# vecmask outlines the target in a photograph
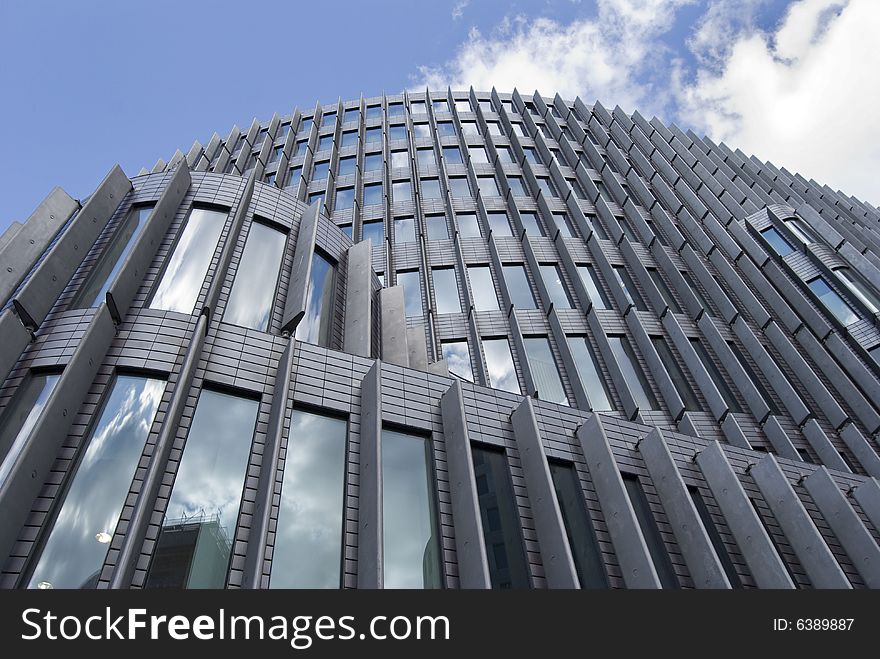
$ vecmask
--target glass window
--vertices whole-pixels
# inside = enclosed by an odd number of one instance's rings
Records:
[[[479,136],[479,131],[476,122],[472,121],[462,121],[461,126],[462,136]],[[450,134],[455,134],[453,133],[447,133]]]
[[[436,165],[436,161],[433,148],[423,148],[417,150],[418,163],[420,167],[431,167]]]
[[[601,371],[598,361],[590,345],[587,336],[569,336],[567,340],[577,371],[579,378],[588,397],[593,411],[609,411],[614,409],[611,401],[611,395],[605,378],[600,375]]]
[[[287,237],[285,233],[258,222],[252,222],[236,273],[223,318],[225,322],[266,332],[275,297],[276,288]]]
[[[840,268],[834,271],[840,282],[861,302],[866,306],[871,313],[876,314],[880,311],[880,300],[873,290],[848,268]]]
[[[307,202],[309,206],[317,202],[321,206],[324,202],[324,191],[318,191],[309,194]]]
[[[559,232],[562,237],[567,238],[573,237],[573,233],[569,224],[567,217],[564,213],[551,213],[551,219],[555,227]]]
[[[412,184],[410,180],[392,181],[392,200],[394,203],[407,202],[412,202]]]
[[[623,233],[630,242],[641,242],[637,234],[634,230],[628,219],[624,216],[615,216],[620,226]]]
[[[195,588],[224,588],[259,406],[259,401],[204,388],[199,398],[175,479],[146,581],[146,587]]]
[[[431,135],[430,129],[427,123],[422,122],[418,123],[413,123],[413,134],[415,138],[429,138]]]
[[[271,151],[270,162],[271,163],[277,162],[280,158],[283,152],[283,146],[277,146]]]
[[[528,194],[525,190],[522,177],[518,176],[508,176],[507,181],[510,188],[510,191],[513,196],[528,196]]]
[[[227,212],[201,208],[193,208],[186,224],[170,257],[165,270],[154,293],[150,304],[151,308],[184,313],[191,313],[198,297],[211,262],[227,218]]]
[[[449,164],[462,164],[463,162],[461,151],[458,146],[443,146],[442,148],[444,160]]]
[[[366,120],[374,120],[382,118],[382,109],[380,105],[376,105],[366,107],[366,114],[365,116]]]
[[[36,372],[29,375],[16,391],[12,400],[7,406],[0,420],[0,467],[0,487],[4,486],[12,470],[17,459],[27,444],[34,427],[38,421],[60,377],[57,373]]]
[[[533,164],[542,164],[535,149],[532,147],[523,147],[523,150],[526,160]]]
[[[484,112],[494,112],[491,101],[489,100],[479,100],[478,102],[480,109]]]
[[[588,214],[586,217],[595,231],[596,235],[599,239],[605,240],[609,240],[608,234],[603,224],[597,216]]]
[[[498,160],[503,163],[511,164],[514,163],[510,148],[506,146],[496,146],[496,152]]]
[[[500,196],[501,193],[494,176],[477,176],[477,184],[479,192],[482,197]]]
[[[611,308],[610,302],[603,290],[598,279],[597,274],[592,265],[577,265],[577,271],[594,307],[602,310]]]
[[[493,311],[498,310],[498,304],[497,297],[489,266],[475,266],[467,266],[468,275],[470,282],[473,302],[475,311]]]
[[[333,320],[335,287],[335,266],[318,252],[314,252],[312,256],[311,271],[306,293],[306,306],[305,313],[296,329],[295,338],[300,341],[329,347]]]
[[[708,508],[698,488],[692,485],[687,485],[688,491],[700,518],[730,583],[733,588],[742,588],[742,583],[727,549]]]
[[[349,239],[353,240],[353,226],[350,222],[345,224],[339,225],[339,228],[347,235]]]
[[[833,289],[832,289],[824,278],[820,276],[813,279],[807,282],[808,286],[830,313],[834,315],[841,324],[848,325],[860,320],[860,317],[844,299]]]
[[[433,108],[435,112],[449,112],[450,110],[449,105],[447,100],[433,100]]]
[[[59,588],[78,589],[95,587],[140,459],[165,387],[165,381],[143,377],[121,375],[116,378],[93,427],[84,441],[80,458],[69,480],[70,486],[56,501],[60,506],[29,582],[29,588]]]
[[[355,129],[354,131],[344,131],[341,136],[341,146],[344,147],[356,146],[358,142],[358,133]]]
[[[798,218],[791,218],[785,221],[786,227],[805,244],[817,242],[814,231]]]
[[[511,124],[514,132],[520,137],[529,137],[528,133],[522,123],[516,122]]]
[[[347,187],[343,188],[338,188],[336,193],[335,210],[341,210],[351,209],[354,207],[355,193],[355,189],[352,187]]]
[[[681,313],[681,309],[662,277],[659,271],[655,268],[647,268],[648,273],[664,301],[673,313]]]
[[[447,136],[455,136],[455,131],[453,123],[448,121],[437,122],[438,135],[442,137]]]
[[[662,586],[665,589],[676,589],[680,587],[674,568],[668,554],[659,529],[650,508],[650,505],[636,475],[628,473],[622,473],[623,482],[629,499],[632,505],[637,519]]]
[[[458,341],[446,341],[442,342],[442,356],[447,362],[448,368],[451,373],[470,382],[474,380],[468,345],[466,340],[460,340]]]
[[[272,172],[274,173],[269,173],[264,176],[264,181],[267,185],[271,185],[274,186],[276,181],[276,173]]]
[[[333,134],[327,134],[321,136],[318,141],[317,146],[317,152],[321,152],[330,149],[333,143]],[[306,144],[305,141],[297,142],[298,148],[301,144],[304,148]],[[301,149],[297,148],[295,155],[299,155]],[[353,134],[356,136],[356,133]]]
[[[539,190],[543,193],[545,197],[554,198],[559,196],[549,178],[543,177],[537,177],[536,181],[538,185]]]
[[[364,206],[378,205],[383,203],[383,186],[381,182],[377,183],[373,183],[364,185],[363,194]]]
[[[556,264],[543,264],[539,266],[542,278],[551,300],[556,308],[565,309],[572,308],[572,303],[562,279],[561,272]]]
[[[469,157],[472,163],[489,163],[489,159],[486,150],[483,146],[468,146],[468,151]]]
[[[409,168],[409,156],[407,150],[396,150],[391,152],[391,167],[395,169],[400,168]]]
[[[628,340],[624,336],[608,335],[608,339],[613,354],[619,366],[625,380],[638,408],[642,410],[655,410],[659,407],[657,402]]]
[[[371,240],[374,247],[379,247],[384,240],[384,222],[381,220],[364,222],[362,226],[362,240]]]
[[[693,338],[689,339],[691,345],[702,362],[706,370],[725,402],[730,412],[739,413],[743,411],[729,386],[728,386],[716,364],[703,344],[699,339]]]
[[[455,101],[455,109],[460,112],[471,112],[471,106],[469,100],[459,99]]]
[[[427,234],[429,240],[439,240],[448,239],[449,237],[445,215],[426,215]]]
[[[687,271],[679,271],[685,281],[704,310],[709,316],[713,316],[712,306],[697,285],[695,281]]]
[[[404,218],[396,218],[394,221],[394,235],[395,243],[400,243],[415,242],[416,238],[415,231],[415,222],[413,217],[406,217]]]
[[[335,125],[337,119],[337,115],[335,111],[325,113],[322,117],[322,126],[327,127]]]
[[[343,121],[345,123],[359,120],[359,108],[348,108],[344,110]]]
[[[464,213],[456,215],[459,230],[459,234],[461,238],[481,237],[481,233],[476,215],[472,213]]]
[[[421,436],[383,429],[381,441],[384,569],[384,588],[441,588],[443,584],[441,547],[434,491],[433,461],[429,439]]]
[[[519,394],[521,393],[516,374],[508,340],[508,338],[485,338],[481,341],[486,358],[489,386],[495,388]]]
[[[629,301],[633,303],[636,309],[640,311],[647,311],[648,308],[644,300],[636,287],[634,282],[624,266],[616,265],[612,267]]]
[[[505,453],[502,449],[485,446],[472,446],[472,452],[475,480],[491,582],[493,589],[528,589],[530,585],[529,569],[524,550],[518,509]]]
[[[147,221],[153,209],[153,205],[133,207],[116,230],[111,242],[94,266],[73,303],[72,308],[83,308],[96,307],[106,299],[106,295]]]
[[[299,183],[301,182],[302,166],[291,167],[285,187],[290,187],[294,188],[298,187]]]
[[[441,199],[443,195],[441,189],[438,178],[428,178],[426,179],[421,179],[421,195],[423,199]]]
[[[382,153],[373,153],[364,155],[364,172],[378,171],[382,169],[383,166]]]
[[[397,284],[403,286],[405,306],[405,317],[419,316],[423,314],[422,297],[421,292],[419,270],[397,272]]]
[[[412,100],[410,103],[410,109],[413,114],[426,112],[426,104],[424,100]]]
[[[544,335],[537,337],[524,337],[524,343],[529,366],[536,389],[536,398],[565,405],[569,404],[551,348],[549,341]]]
[[[404,116],[404,109],[403,104],[399,102],[389,103],[387,110],[389,117]]]
[[[531,212],[521,212],[520,216],[525,232],[530,235],[535,236],[543,236],[544,234],[539,223],[537,213]]]
[[[487,216],[490,229],[495,236],[513,236],[507,214],[504,212],[488,212]]]
[[[289,123],[285,123],[280,125],[278,132],[275,139],[278,140],[285,140],[289,134],[291,127]]]
[[[757,389],[772,414],[779,414],[779,410],[775,403],[773,398],[770,393],[764,385],[758,374],[736,344],[728,339],[727,343],[734,356],[743,368],[752,383]]]
[[[518,309],[536,309],[537,307],[528,279],[525,269],[522,265],[516,264],[503,266],[503,273],[505,281],[511,301],[514,307]]]
[[[434,292],[437,306],[436,310],[438,314],[461,313],[461,305],[459,295],[457,279],[454,268],[447,267],[445,268],[436,268],[432,269],[432,275],[434,286]]]
[[[314,164],[313,172],[312,181],[318,181],[323,180],[327,178],[329,173],[329,161],[321,161]]]
[[[449,177],[449,187],[452,197],[460,198],[472,196],[466,177]]]
[[[779,256],[784,257],[796,250],[793,247],[780,233],[775,227],[769,227],[759,232],[772,248]]]
[[[586,506],[584,494],[574,465],[561,463],[555,460],[549,460],[549,468],[561,514],[580,583],[582,588],[601,589],[609,587],[601,551],[589,511]]]
[[[313,124],[313,119],[310,117],[306,118],[303,118],[299,127],[299,132],[308,132],[311,128]]]
[[[398,140],[405,140],[407,137],[406,129],[405,125],[401,124],[397,124],[389,127],[389,140],[395,141]]]
[[[272,559],[271,588],[339,588],[341,584],[342,549],[347,425],[345,420],[294,409],[291,418]]]
[[[378,143],[382,141],[382,131],[381,127],[373,127],[365,129],[365,144]]]
[[[658,355],[684,404],[686,410],[691,411],[701,411],[702,409],[695,393],[682,370],[679,366],[670,348],[664,338],[660,336],[652,336],[651,341]]]

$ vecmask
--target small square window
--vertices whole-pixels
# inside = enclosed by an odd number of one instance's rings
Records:
[[[383,200],[383,188],[382,183],[372,183],[364,186],[364,191],[363,200],[364,206],[377,205],[382,204]]]
[[[421,195],[423,199],[442,199],[442,191],[439,182],[440,181],[436,178],[421,179]]]
[[[491,100],[480,100],[478,101],[480,109],[484,112],[492,112],[494,111]]]
[[[354,205],[355,192],[353,187],[337,188],[336,195],[335,209],[340,210],[351,209]]]
[[[380,153],[366,154],[364,160],[364,171],[368,172],[381,170],[383,165],[382,156]]]
[[[489,212],[487,215],[490,229],[495,236],[513,236],[507,214],[503,212]]]
[[[393,169],[404,168],[409,168],[409,155],[407,150],[397,150],[391,152],[391,166]]]
[[[338,168],[338,176],[345,176],[355,174],[357,160],[356,156],[347,156],[349,157],[340,158]]]
[[[342,133],[341,147],[357,146],[358,141],[358,135],[357,131],[347,131]]]
[[[313,173],[312,180],[315,181],[325,180],[328,176],[329,170],[329,161],[321,161],[314,164]]]
[[[443,146],[443,159],[449,164],[461,164],[463,163],[461,151],[458,146]]]
[[[371,120],[382,119],[382,108],[378,105],[366,107],[366,120],[370,121]]]
[[[343,122],[346,123],[357,121],[359,117],[359,108],[349,108],[344,111]]]
[[[370,240],[375,248],[376,247],[380,246],[384,240],[384,223],[381,219],[376,221],[364,222],[362,226],[362,240]]]
[[[500,146],[496,148],[498,160],[503,163],[513,164],[514,163],[510,148],[506,146]]]
[[[483,197],[500,196],[500,191],[494,176],[478,176],[477,181],[478,189],[482,198]]]
[[[388,108],[388,117],[394,117],[403,116],[404,112],[404,108],[403,104],[399,102],[389,103]]]
[[[516,176],[509,176],[507,179],[510,189],[512,196],[528,196],[528,195],[525,189],[522,177]]]
[[[410,217],[404,218],[396,218],[394,221],[394,240],[396,244],[415,242],[416,239],[415,224],[414,218]]]
[[[369,144],[372,143],[378,143],[382,141],[382,131],[381,127],[374,127],[366,129],[365,134],[365,143]]]
[[[437,123],[439,136],[455,136],[455,131],[454,126],[452,122],[445,121]]]
[[[335,125],[337,117],[336,112],[332,112],[326,113],[322,116],[322,126],[327,127]]]
[[[420,113],[426,113],[426,105],[425,101],[421,100],[414,100],[410,102],[411,113],[415,114]]]
[[[428,215],[426,218],[427,232],[429,240],[444,240],[449,238],[448,230],[445,215]]]
[[[394,181],[392,184],[392,200],[394,203],[407,202],[412,202],[412,183],[408,180],[403,180],[401,181]]]
[[[449,177],[449,186],[452,197],[470,197],[471,194],[466,177]]]
[[[420,167],[432,167],[436,165],[436,161],[433,148],[417,149],[418,162]]]
[[[291,168],[285,186],[286,187],[296,188],[299,184],[301,180],[302,168],[300,165],[295,167]]]
[[[301,121],[298,132],[304,133],[308,132],[311,128],[313,124],[312,118],[306,118]]]
[[[492,121],[487,123],[487,127],[489,135],[498,136],[502,136],[503,132],[499,122]]]
[[[455,107],[458,112],[470,112],[471,108],[470,101],[468,100],[455,100]]]
[[[406,130],[405,125],[401,124],[396,125],[389,126],[389,140],[406,140]]]
[[[461,124],[462,136],[479,136],[479,131],[476,122],[470,121],[462,121]]]
[[[430,129],[427,123],[413,123],[413,134],[415,138],[429,138],[431,135]]]
[[[470,213],[464,213],[456,215],[458,226],[459,235],[463,238],[477,238],[482,236],[476,214]]]
[[[444,100],[433,100],[433,108],[435,112],[443,113],[444,112],[449,112],[449,106],[448,101]]]
[[[317,146],[317,152],[325,151],[330,149],[333,143],[333,136],[330,134],[324,135],[319,138]],[[305,145],[305,142],[300,142],[299,144]],[[297,152],[299,152],[299,148],[298,146]]]
[[[489,161],[488,155],[485,148],[481,146],[469,146],[468,151],[471,162],[476,163],[488,163]]]

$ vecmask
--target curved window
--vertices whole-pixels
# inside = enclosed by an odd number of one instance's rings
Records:
[[[331,334],[333,315],[333,305],[335,289],[335,266],[320,254],[316,252],[312,255],[311,273],[306,295],[306,306],[305,313],[296,329],[295,338],[300,341],[325,346],[329,346]]]
[[[287,236],[283,232],[258,222],[252,221],[223,317],[225,322],[265,332],[268,326],[273,304]]]

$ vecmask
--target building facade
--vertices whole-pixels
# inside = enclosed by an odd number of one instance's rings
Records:
[[[27,220],[0,236],[0,586],[7,588],[229,587],[234,588],[871,588],[880,586],[880,213],[875,207],[656,119],[565,99],[470,91],[362,98],[284,115],[198,143],[130,179],[116,166],[82,203],[56,188]]]

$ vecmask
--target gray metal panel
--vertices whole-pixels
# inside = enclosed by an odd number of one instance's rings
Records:
[[[449,475],[453,523],[455,531],[456,551],[460,584],[461,588],[480,589],[491,589],[491,584],[475,481],[471,446],[467,428],[461,384],[454,380],[452,385],[440,397],[440,406]]]
[[[406,341],[408,356],[408,363],[409,367],[423,371],[427,369],[428,362],[427,355],[427,346],[426,342],[425,329],[423,323],[419,323],[414,326],[406,328]]]
[[[398,365],[407,366],[409,357],[407,343],[407,337],[404,300],[404,294],[402,286],[394,286],[381,289],[379,293],[381,324],[381,356],[384,361]]]
[[[865,470],[867,474],[876,478],[880,478],[880,458],[872,446],[864,436],[853,423],[849,423],[838,431],[838,435],[841,439],[854,454]]]
[[[511,414],[510,419],[514,436],[518,449],[531,507],[535,515],[534,522],[548,586],[552,588],[578,588],[580,585],[555,491],[530,397],[524,397]]]
[[[774,455],[770,454],[751,467],[750,474],[754,480],[806,572],[813,586],[817,588],[851,588],[851,585],[812,519],[778,465]]]
[[[880,588],[880,548],[829,473],[824,465],[802,480],[804,486],[819,509],[823,517],[851,559],[853,565],[862,577],[869,588]]]
[[[3,250],[5,247],[19,231],[22,228],[23,224],[17,221],[12,221],[6,229],[0,236],[0,255],[2,255]]]
[[[31,431],[28,441],[17,455],[5,456],[13,462],[7,476],[0,484],[0,508],[4,511],[0,518],[0,556],[8,556],[29,511],[29,503],[36,498],[47,479],[60,448],[66,437],[88,390],[115,334],[115,327],[105,304],[101,304],[98,308],[47,402],[43,412]]]
[[[259,478],[253,511],[244,569],[244,586],[250,588],[260,588],[262,584],[263,567],[267,552],[266,536],[271,524],[272,507],[286,417],[291,388],[291,380],[295,342],[289,338],[276,370],[274,387]]]
[[[594,413],[577,429],[576,434],[584,455],[604,516],[625,583],[628,588],[662,588],[661,584],[633,508],[628,496],[612,450],[598,414]]]
[[[164,477],[166,464],[174,442],[180,419],[185,407],[205,339],[208,319],[206,313],[201,313],[198,318],[197,323],[188,341],[187,350],[175,383],[171,400],[160,430],[136,501],[121,545],[113,574],[110,581],[110,588],[130,588],[132,577],[152,514],[155,500]]]
[[[59,187],[55,187],[38,206],[25,223],[18,225],[17,231],[12,226],[2,235],[3,245],[0,249],[0,261],[3,265],[0,269],[0,305],[4,304],[22,281],[62,227],[79,206],[77,202]]]
[[[764,433],[778,455],[794,460],[801,460],[800,455],[776,417],[773,415],[768,415],[763,426]],[[832,453],[840,463],[845,465],[831,445]]]
[[[880,530],[880,482],[875,478],[870,478],[851,489],[850,494],[859,504],[865,514],[877,530]]]
[[[827,435],[815,419],[811,417],[801,428],[801,432],[811,446],[816,452],[823,464],[834,469],[846,472],[850,472],[850,469],[830,440]],[[768,421],[765,431],[771,426]],[[767,431],[769,438],[771,434]],[[770,418],[775,420],[775,416]]]
[[[729,581],[679,471],[659,429],[654,427],[637,445],[671,526],[695,584],[696,588],[730,588]]]
[[[165,189],[151,212],[146,224],[129,253],[116,278],[111,284],[106,295],[107,305],[114,320],[118,325],[125,316],[134,297],[143,282],[146,271],[154,259],[157,249],[164,238],[180,204],[191,183],[189,168],[182,162],[168,182]]]
[[[351,246],[348,251],[344,332],[344,352],[366,357],[371,357],[372,336],[371,338],[373,296],[371,284],[372,276],[372,241],[362,241]]]
[[[31,339],[31,334],[21,323],[10,307],[0,314],[0,386],[4,382],[26,348]]]
[[[382,588],[384,584],[384,561],[383,536],[381,440],[382,430],[381,360],[376,360],[361,382],[360,459],[359,467],[358,528],[358,572],[357,587],[363,589],[373,589]]]
[[[795,587],[775,547],[751,503],[738,478],[729,463],[719,443],[711,442],[708,446],[698,453],[695,459],[718,505],[756,584],[760,588],[791,589]]]
[[[282,326],[283,331],[293,332],[304,315],[308,301],[307,295],[311,272],[311,266],[317,232],[320,205],[316,202],[310,206],[300,219],[289,286],[283,315]]]
[[[132,185],[119,166],[115,165],[85,204],[66,230],[15,297],[14,302],[17,310],[25,325],[34,328],[39,327],[76,270]]]

